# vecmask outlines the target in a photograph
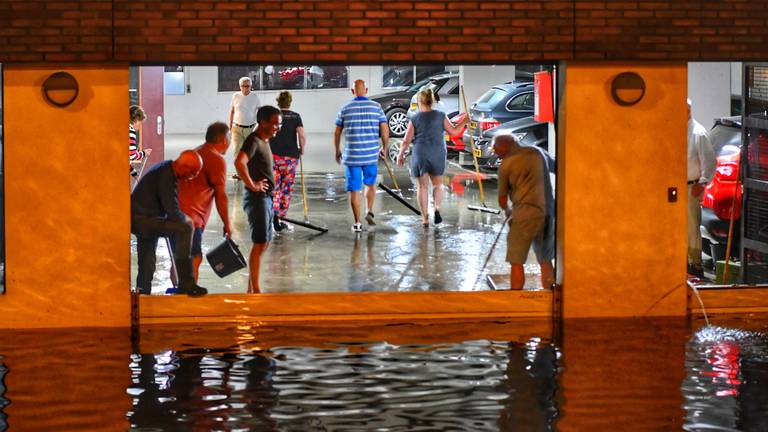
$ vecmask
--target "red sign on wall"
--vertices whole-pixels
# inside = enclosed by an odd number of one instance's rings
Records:
[[[534,74],[534,120],[541,122],[554,122],[552,90],[552,77],[550,72],[538,72]]]

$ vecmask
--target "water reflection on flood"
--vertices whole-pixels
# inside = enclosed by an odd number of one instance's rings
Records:
[[[133,383],[128,390],[133,406],[127,417],[135,430],[277,430],[281,431],[370,430],[406,431],[432,430],[481,431],[512,430],[551,430],[558,411],[555,400],[559,354],[556,348],[535,339],[523,345],[482,340],[448,344],[399,346],[386,343],[349,343],[325,348],[277,347],[264,351],[228,351],[222,352],[170,351],[132,356],[130,367]]]
[[[768,431],[768,339],[762,334],[722,327],[705,327],[694,334],[686,353],[686,368],[689,374],[681,386],[685,398],[686,418],[685,431],[707,431],[711,430],[732,431]]]

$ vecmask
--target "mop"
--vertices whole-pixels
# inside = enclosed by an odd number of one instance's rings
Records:
[[[512,217],[512,213],[507,217],[499,230],[489,251],[474,283],[472,287],[473,291],[482,276],[494,250],[497,244],[504,229],[507,225]],[[487,281],[489,286],[492,290],[496,290],[495,285],[488,276]]]
[[[387,156],[385,155],[382,159],[392,181],[395,187],[399,193],[397,193],[380,182],[378,185],[379,187],[408,208],[412,211],[418,215],[421,215],[421,212],[404,198],[400,189],[398,185],[393,171],[389,165],[387,161]]]
[[[303,160],[300,154],[299,159],[301,182],[302,199],[303,207],[303,213],[304,217],[303,221],[296,220],[285,217],[279,217],[280,220],[296,225],[321,232],[322,233],[328,232],[328,229],[325,227],[321,227],[313,224],[309,221],[308,214],[308,208],[306,194],[304,177],[303,170]]]
[[[479,171],[479,167],[477,159],[477,152],[474,143],[474,137],[469,133],[471,151],[473,156],[473,162],[478,183],[480,196],[481,206],[468,205],[469,210],[495,214],[500,214],[502,210],[490,208],[486,205],[485,200],[484,188],[483,186],[482,177]],[[463,85],[461,87],[461,91],[467,118],[471,119],[468,105]]]

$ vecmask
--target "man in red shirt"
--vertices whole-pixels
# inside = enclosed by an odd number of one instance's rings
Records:
[[[182,211],[192,219],[194,228],[192,244],[192,255],[195,280],[198,280],[199,268],[202,259],[202,234],[211,213],[212,204],[215,199],[217,211],[223,223],[224,236],[231,237],[231,228],[228,213],[228,200],[226,192],[226,164],[224,156],[230,144],[228,126],[220,121],[210,125],[206,132],[206,142],[195,149],[203,161],[203,167],[198,176],[193,179],[179,182],[179,204]]]

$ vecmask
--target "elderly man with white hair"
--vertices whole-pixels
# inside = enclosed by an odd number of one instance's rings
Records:
[[[246,76],[239,79],[240,91],[233,94],[231,104],[229,119],[229,125],[231,133],[231,143],[234,148],[234,154],[238,155],[245,140],[252,132],[256,121],[256,114],[261,104],[257,95],[252,91],[252,82],[250,78]]]
[[[700,229],[701,219],[701,202],[706,185],[712,180],[716,166],[716,159],[713,148],[708,138],[706,129],[694,119],[691,113],[692,104],[691,100],[687,98],[688,116],[687,143],[687,188],[688,196],[687,217],[688,273],[699,278],[703,277],[702,258],[702,242]]]

